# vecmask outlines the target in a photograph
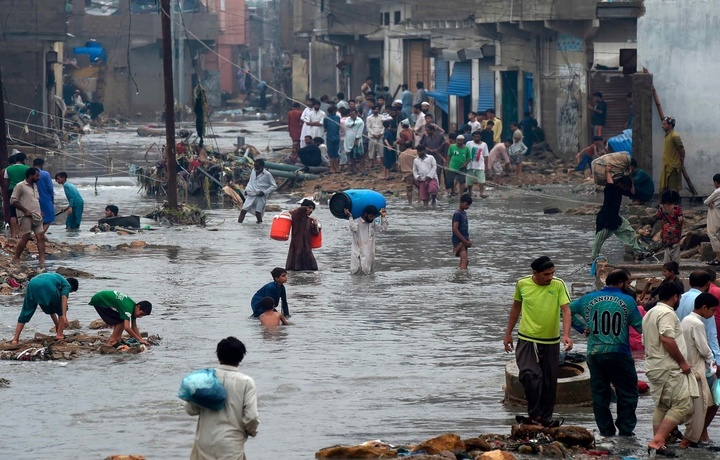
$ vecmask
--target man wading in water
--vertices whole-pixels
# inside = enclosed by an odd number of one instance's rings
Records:
[[[517,348],[515,351],[520,381],[523,385],[528,406],[528,417],[517,415],[516,420],[520,423],[536,424],[548,427],[556,427],[564,423],[562,419],[552,420],[555,401],[559,366],[560,340],[560,314],[562,310],[563,328],[562,340],[565,345],[565,351],[571,350],[574,344],[570,338],[571,320],[568,289],[560,278],[554,278],[555,266],[549,257],[543,256],[536,259],[531,263],[532,275],[518,280],[504,340],[505,352],[513,352],[512,330],[520,317]]]

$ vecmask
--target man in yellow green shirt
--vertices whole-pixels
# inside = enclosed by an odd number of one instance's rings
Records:
[[[571,316],[569,305],[570,300],[566,284],[560,279],[554,277],[555,265],[549,257],[543,256],[536,259],[531,263],[532,275],[520,279],[517,283],[504,340],[505,351],[509,353],[514,350],[512,332],[519,318],[518,342],[515,351],[520,381],[524,388],[528,407],[528,417],[516,416],[517,421],[521,423],[537,424],[549,427],[559,426],[562,422],[552,419],[555,402],[559,365],[560,343],[560,315],[562,311],[563,329],[562,339],[566,352],[572,349],[573,343],[570,338]]]
[[[670,117],[665,117],[662,121],[662,125],[665,135],[663,145],[663,168],[661,174],[659,186],[659,193],[661,194],[667,189],[671,189],[677,192],[682,191],[682,169],[684,165],[685,151],[682,141],[678,133],[674,129],[676,122],[674,118]]]
[[[496,113],[494,107],[486,111],[488,121],[493,121],[493,125],[492,128],[494,140],[494,144],[499,144],[501,141],[503,129],[503,125],[501,120],[496,117]]]

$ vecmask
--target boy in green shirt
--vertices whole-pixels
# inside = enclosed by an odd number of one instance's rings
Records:
[[[516,420],[520,423],[539,424],[549,428],[561,425],[562,421],[552,420],[555,402],[559,366],[560,342],[560,314],[562,310],[563,328],[562,340],[566,351],[572,350],[573,343],[570,338],[571,320],[568,289],[560,278],[554,278],[555,266],[549,257],[543,256],[534,260],[531,265],[532,275],[518,280],[504,340],[505,352],[513,352],[512,330],[520,317],[517,348],[515,352],[520,381],[524,387],[529,417],[517,416]]]
[[[142,338],[141,334],[137,326],[136,319],[151,314],[152,308],[152,304],[148,301],[136,302],[124,294],[118,291],[106,290],[96,293],[91,299],[89,304],[93,306],[103,321],[114,328],[107,345],[115,346],[121,343],[121,338],[124,331],[144,345],[150,345],[149,342]]]
[[[465,177],[461,170],[471,161],[471,155],[470,148],[465,145],[465,137],[461,135],[456,137],[456,143],[450,146],[448,150],[448,169],[445,176],[446,189],[450,197],[456,195],[455,188],[455,180],[457,179],[461,187],[465,184]]]
[[[26,323],[30,321],[39,305],[44,313],[50,315],[56,327],[56,338],[62,340],[64,328],[68,325],[67,314],[69,293],[78,291],[78,281],[73,278],[66,278],[56,273],[42,273],[32,278],[27,286],[23,306],[19,316],[14,337],[10,343],[18,344],[20,335]]]

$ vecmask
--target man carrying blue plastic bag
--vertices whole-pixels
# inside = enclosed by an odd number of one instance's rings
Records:
[[[248,437],[256,435],[259,422],[257,407],[256,390],[253,379],[241,373],[238,368],[246,353],[246,349],[243,343],[235,337],[229,337],[218,342],[216,352],[220,365],[215,370],[215,375],[225,389],[227,394],[224,406],[219,411],[203,407],[187,401],[184,408],[189,415],[199,415],[194,444],[191,453],[191,460],[229,459],[236,460],[245,460],[244,445]]]

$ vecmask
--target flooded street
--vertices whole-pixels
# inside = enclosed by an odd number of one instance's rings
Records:
[[[290,274],[287,289],[293,325],[270,334],[249,316],[253,292],[271,280],[270,270],[285,263],[289,243],[269,239],[271,212],[263,224],[236,224],[238,212],[215,201],[208,213],[208,228],[163,228],[133,236],[84,232],[67,235],[62,226],[51,226],[50,239],[101,245],[143,240],[165,248],[128,251],[107,250],[66,260],[48,260],[49,271],[61,265],[93,273],[97,278],[80,280],[80,290],[70,297],[69,317],[86,325],[98,316],[87,302],[98,289],[118,289],[137,301],[150,300],[154,307],[152,315],[137,321],[141,330],[159,334],[164,341],[143,355],[86,357],[70,362],[0,362],[0,377],[11,380],[11,388],[0,390],[0,450],[7,459],[100,458],[113,453],[140,453],[151,459],[188,458],[197,419],[187,415],[176,393],[182,378],[192,370],[217,365],[213,350],[220,339],[233,334],[245,343],[249,351],[240,369],[256,381],[261,422],[258,436],[245,444],[251,460],[311,459],[320,447],[379,439],[394,443],[418,441],[449,431],[468,437],[484,433],[507,433],[515,415],[524,409],[502,406],[505,361],[514,357],[503,352],[502,340],[516,279],[530,273],[530,260],[545,254],[554,258],[558,275],[568,283],[589,280],[587,266],[595,218],[542,214],[545,206],[571,207],[575,204],[524,190],[495,189],[488,200],[477,199],[469,211],[470,235],[476,246],[470,252],[470,271],[459,273],[450,242],[452,213],[458,204],[441,200],[436,210],[421,210],[395,198],[388,202],[389,231],[377,235],[377,273],[369,277],[349,276],[350,233],[345,220],[335,219],[324,206],[314,214],[323,224],[323,247],[315,252],[320,271]],[[84,230],[100,217],[106,204],[118,204],[122,215],[147,213],[156,201],[140,196],[124,162],[140,163],[148,146],[157,139],[139,138],[131,132],[89,136],[83,140],[83,154],[72,148],[73,157],[58,154],[48,159],[51,174],[66,169],[85,198]],[[641,396],[638,412],[637,440],[622,445],[623,454],[642,457],[651,433],[652,400]],[[0,338],[10,339],[23,298],[4,298],[0,313]],[[566,423],[596,428],[590,408],[565,411]],[[259,148],[285,144],[286,132],[245,137]],[[23,338],[50,329],[51,320],[39,312],[25,328]],[[610,260],[621,260],[623,249],[617,239],[609,239],[604,248]],[[289,196],[275,194],[269,201],[290,209]],[[230,148],[236,133],[218,139],[222,148]],[[713,458],[712,453],[684,453],[685,458]],[[718,422],[710,429],[710,438],[720,438]],[[584,351],[584,339],[573,333],[577,348]],[[108,172],[107,156],[113,156],[115,171]],[[65,198],[56,186],[56,204]],[[572,197],[595,201],[598,197]]]

